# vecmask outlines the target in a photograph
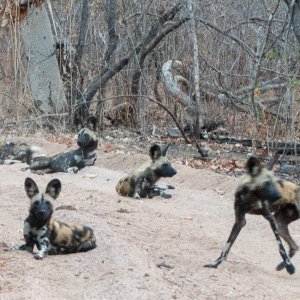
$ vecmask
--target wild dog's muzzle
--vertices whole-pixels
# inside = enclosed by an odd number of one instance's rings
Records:
[[[33,213],[38,219],[43,220],[47,220],[51,217],[52,213],[52,207],[51,205],[46,203],[43,201],[39,202],[38,202],[34,204],[33,203],[32,211]]]
[[[177,171],[169,164],[163,164],[159,170],[158,171],[158,175],[161,177],[173,177],[176,173],[177,175]]]

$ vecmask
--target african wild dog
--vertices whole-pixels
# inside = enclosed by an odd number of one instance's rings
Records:
[[[53,202],[58,196],[61,190],[61,183],[58,179],[54,179],[49,182],[44,193],[40,193],[36,184],[31,178],[26,178],[25,183],[25,188],[27,195],[30,199],[29,215],[24,222],[23,232],[25,241],[25,244],[21,245],[16,245],[13,249],[20,250],[24,250],[32,252],[35,245],[36,245],[39,251],[33,256],[37,259],[42,259],[47,254],[51,255],[58,254],[63,254],[79,252],[85,252],[94,248],[96,248],[96,240],[92,229],[86,226],[80,225],[70,225],[57,221],[52,217],[53,211]]]
[[[279,251],[283,261],[277,266],[276,270],[281,270],[285,268],[289,274],[293,274],[295,269],[289,258],[293,256],[298,249],[297,245],[290,235],[288,228],[288,224],[298,219],[300,210],[300,199],[299,186],[293,183],[275,178],[272,171],[262,167],[258,159],[254,157],[250,157],[246,164],[246,169],[248,173],[237,188],[235,195],[234,210],[235,208],[235,222],[228,239],[219,257],[212,263],[204,266],[206,267],[217,268],[220,263],[226,259],[230,249],[242,228],[246,223],[245,217],[246,213],[261,215],[268,220],[275,235],[279,247]],[[280,238],[280,236],[285,240],[289,247],[289,256],[287,255]]]
[[[96,160],[96,152],[98,141],[96,131],[97,121],[95,117],[89,117],[87,121],[86,127],[85,128],[79,119],[75,119],[75,124],[78,131],[77,142],[79,148],[65,153],[60,153],[53,156],[39,156],[33,158],[31,163],[28,167],[21,169],[24,171],[28,169],[35,171],[41,171],[44,173],[53,173],[58,172],[77,173],[81,169],[87,166],[93,166]]]
[[[165,192],[166,189],[174,189],[174,187],[170,185],[164,186],[165,187],[154,185],[158,180],[163,177],[170,177],[174,176],[177,172],[171,165],[169,161],[166,157],[168,146],[162,151],[160,146],[156,144],[150,147],[149,153],[151,161],[146,163],[136,170],[129,175],[121,179],[118,183],[116,187],[116,191],[122,196],[127,196],[136,198],[136,199],[149,197],[150,198],[154,197],[159,195],[165,198],[171,198],[171,195]]]
[[[38,147],[32,146],[31,147],[25,143],[19,142],[3,142],[0,146],[0,164],[12,164],[16,162],[20,162],[30,164],[32,157],[33,153],[39,150]]]

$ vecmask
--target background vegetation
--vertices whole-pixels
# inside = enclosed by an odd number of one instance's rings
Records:
[[[230,0],[216,1],[115,0],[97,1],[88,0],[76,1],[71,0],[21,1],[5,0],[0,9],[2,24],[0,39],[0,121],[3,128],[18,127],[24,129],[50,124],[55,130],[67,130],[76,114],[84,118],[89,114],[98,115],[100,128],[122,125],[142,133],[154,127],[162,128],[166,125],[175,127],[174,121],[163,105],[172,113],[182,127],[189,127],[197,133],[205,129],[210,130],[220,126],[236,137],[259,138],[263,140],[271,140],[279,138],[296,139],[299,129],[300,94],[299,65],[300,13],[299,1],[285,0],[250,0],[238,1]],[[48,95],[50,106],[49,111],[41,110],[39,104],[39,95],[33,92],[33,82],[41,79],[30,66],[33,56],[39,54],[37,42],[33,43],[32,33],[36,35],[42,43],[45,36],[50,34],[40,25],[26,30],[26,23],[43,11],[51,25],[51,33],[54,43],[50,44],[49,55],[39,61],[40,65],[54,56],[63,83],[64,101],[60,106]],[[173,92],[161,70],[164,64],[171,60],[180,62],[180,66],[173,64],[170,70],[171,79],[184,95]],[[47,81],[50,71],[47,66],[46,81],[37,88],[38,92],[47,88]],[[27,6],[26,15],[22,14]]]

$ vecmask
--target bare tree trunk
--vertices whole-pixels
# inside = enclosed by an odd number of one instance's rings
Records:
[[[270,13],[266,28],[266,32],[263,38],[261,40],[258,36],[257,42],[256,57],[252,78],[252,90],[250,96],[251,101],[256,124],[256,129],[258,126],[258,122],[259,122],[258,118],[257,105],[255,99],[255,91],[257,84],[259,76],[259,72],[260,72],[263,59],[266,53],[266,47],[268,39],[269,39],[272,22],[275,14],[279,6],[280,2],[280,0],[278,0],[275,8],[273,12]],[[260,28],[258,34],[259,36],[260,32],[263,32],[263,28]]]
[[[191,18],[190,23],[191,24],[190,29],[191,38],[193,50],[193,79],[195,94],[196,117],[196,118],[193,130],[195,136],[199,138],[200,132],[200,128],[201,128],[203,124],[203,120],[200,120],[200,105],[201,101],[200,86],[200,73],[198,49],[198,43],[196,31],[196,27],[194,13],[194,9],[192,0],[188,0],[188,10]]]
[[[81,97],[81,94],[83,89],[82,82],[83,82],[82,78],[81,69],[82,59],[84,51],[85,45],[85,40],[88,28],[88,23],[90,14],[88,0],[83,0],[82,3],[81,17],[79,37],[78,42],[76,48],[76,53],[74,59],[74,67],[72,71],[71,85],[71,89],[70,93],[71,97],[70,104],[71,105],[79,100],[85,102],[85,99]],[[84,105],[80,105],[80,111],[75,111],[75,114],[81,117],[86,120],[88,113],[88,107]]]
[[[54,45],[54,41],[51,29],[51,25],[45,7],[40,8],[33,8],[28,15],[27,19],[20,23],[22,38],[28,60],[29,69],[28,70],[31,89],[33,98],[36,106],[43,114],[62,112],[66,109],[66,100],[55,54]]]
[[[293,30],[296,37],[299,43],[300,43],[300,0],[284,0],[284,1],[287,5],[289,9],[289,13],[291,14],[291,21],[293,26]]]

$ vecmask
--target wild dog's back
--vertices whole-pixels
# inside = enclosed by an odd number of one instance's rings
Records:
[[[48,225],[48,229],[50,234],[49,237],[52,246],[53,246],[51,251],[49,254],[69,253],[78,252],[84,252],[96,248],[96,238],[93,231],[90,227],[82,225],[71,225],[64,223],[58,221],[52,218]]]

